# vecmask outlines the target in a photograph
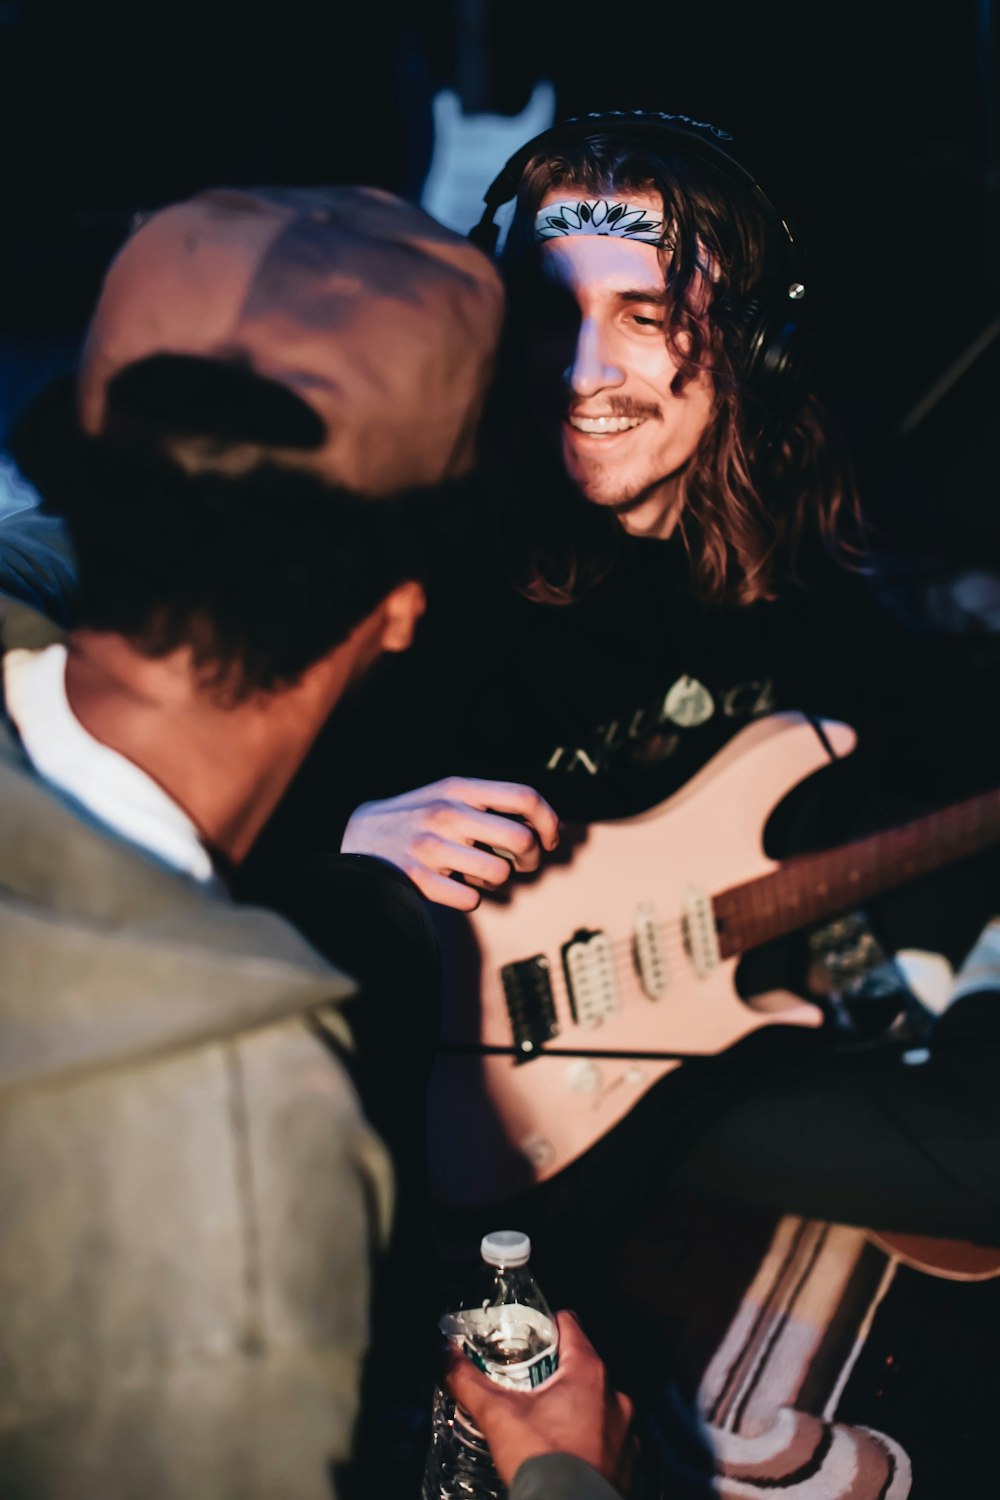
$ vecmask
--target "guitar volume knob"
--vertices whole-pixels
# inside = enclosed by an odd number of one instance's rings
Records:
[[[555,1154],[553,1144],[546,1138],[539,1135],[533,1135],[521,1141],[521,1151],[535,1169],[542,1170],[550,1164],[554,1159]]]
[[[600,1086],[601,1076],[600,1069],[594,1062],[579,1060],[570,1065],[568,1069],[568,1081],[571,1088],[575,1091],[581,1093],[595,1093]]]

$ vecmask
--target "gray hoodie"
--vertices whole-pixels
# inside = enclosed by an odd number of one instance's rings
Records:
[[[337,1049],[351,1042],[338,1006],[355,988],[280,918],[180,876],[105,830],[36,777],[7,722],[0,718],[0,1492],[6,1500],[327,1500],[337,1495],[337,1469],[349,1459],[367,1336],[371,1256],[389,1226],[393,1182],[387,1154],[366,1121]],[[588,1466],[557,1454],[521,1466],[510,1500],[602,1500],[616,1493]],[[1,649],[44,646],[61,632],[34,612],[6,600],[0,620]]]
[[[349,1456],[367,1328],[370,1258],[389,1219],[390,1164],[325,1033],[349,1042],[337,1005],[355,988],[277,916],[234,903],[172,872],[100,828],[38,781],[6,724],[0,730],[0,1493],[4,1496],[227,1500],[279,1495],[330,1500],[330,1470]],[[4,647],[42,644],[58,633],[37,615],[7,606]]]

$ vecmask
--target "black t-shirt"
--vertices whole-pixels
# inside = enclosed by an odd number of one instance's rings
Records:
[[[357,692],[339,707],[265,839],[264,857],[316,843],[335,847],[353,807],[453,774],[526,782],[546,796],[564,822],[629,816],[664,801],[751,721],[773,713],[800,712],[849,722],[858,733],[858,750],[825,782],[843,787],[810,831],[821,842],[835,842],[846,831],[884,825],[1000,782],[994,747],[995,695],[1000,676],[1000,640],[918,631],[886,614],[863,573],[839,567],[818,549],[800,582],[786,582],[778,599],[745,606],[707,606],[692,596],[682,543],[625,538],[609,575],[572,605],[539,604],[520,595],[487,556],[478,556],[431,583],[429,609],[410,652],[383,660]]]

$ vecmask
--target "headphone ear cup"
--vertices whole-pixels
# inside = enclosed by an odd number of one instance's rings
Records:
[[[741,375],[745,390],[754,400],[779,414],[791,409],[801,396],[805,383],[804,332],[792,303],[777,307],[765,294],[757,292],[744,301],[736,320],[741,351]]]

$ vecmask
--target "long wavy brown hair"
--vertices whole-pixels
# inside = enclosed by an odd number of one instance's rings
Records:
[[[638,147],[625,126],[534,157],[524,171],[502,259],[510,295],[507,341],[487,430],[492,451],[507,458],[507,480],[499,480],[501,543],[517,586],[532,599],[553,603],[570,602],[610,570],[623,531],[617,515],[583,500],[540,435],[541,425],[516,409],[524,404],[524,362],[538,327],[533,326],[542,279],[533,220],[548,191],[563,187],[582,197],[628,196],[631,191],[660,196],[670,234],[659,252],[668,295],[664,334],[683,381],[707,372],[714,392],[713,415],[683,475],[678,533],[690,560],[690,590],[705,601],[743,605],[773,597],[781,580],[795,577],[803,544],[817,538],[847,566],[858,565],[865,551],[851,462],[834,423],[811,393],[797,394],[783,412],[764,405],[742,379],[748,300],[768,284],[773,232],[748,188],[681,150]]]

